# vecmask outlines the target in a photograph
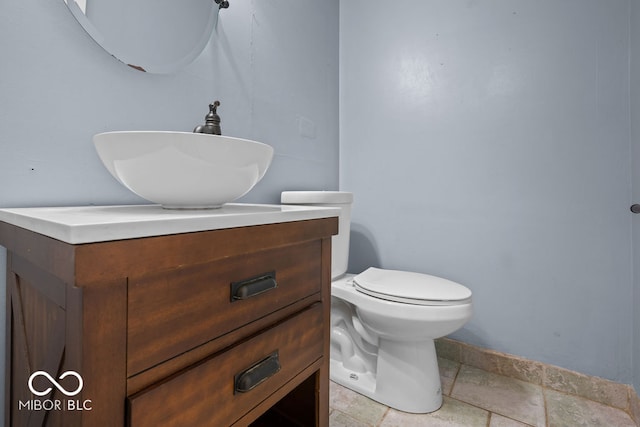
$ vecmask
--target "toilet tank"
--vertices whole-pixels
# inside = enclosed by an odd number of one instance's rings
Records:
[[[349,192],[335,191],[286,191],[281,193],[281,204],[287,204],[317,206],[337,207],[341,208],[339,219],[339,230],[338,234],[332,237],[332,280],[337,278],[345,274],[348,266],[349,250],[350,228],[351,208],[353,200],[353,193]]]

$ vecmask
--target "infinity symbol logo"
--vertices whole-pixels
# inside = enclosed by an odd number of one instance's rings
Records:
[[[78,385],[77,389],[69,392],[63,387],[53,378],[45,371],[36,371],[29,377],[28,384],[30,391],[34,394],[38,396],[44,396],[51,392],[52,388],[50,387],[43,391],[36,390],[33,386],[33,382],[35,378],[40,375],[46,377],[59,391],[67,396],[75,396],[82,390],[83,386],[83,381],[81,376],[77,372],[73,371],[67,371],[62,374],[59,378],[59,380],[62,380],[68,376],[74,376],[78,381]]]

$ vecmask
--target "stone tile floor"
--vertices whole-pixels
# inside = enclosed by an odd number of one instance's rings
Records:
[[[562,393],[534,384],[489,372],[445,359],[439,359],[439,363],[444,397],[444,404],[439,410],[430,414],[409,414],[389,408],[332,382],[330,392],[330,427],[387,427],[446,426],[521,427],[525,426],[572,427],[576,426],[597,427],[637,427],[630,416],[624,411],[586,399]]]

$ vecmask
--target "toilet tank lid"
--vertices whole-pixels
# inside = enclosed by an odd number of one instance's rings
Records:
[[[405,300],[440,302],[461,302],[470,300],[472,294],[471,290],[460,284],[443,278],[420,273],[380,269],[371,267],[353,278],[354,283],[364,290],[372,292],[381,297],[385,295],[394,300],[401,298]]]
[[[349,204],[353,202],[353,193],[342,191],[285,191],[281,193],[281,203],[286,204]]]

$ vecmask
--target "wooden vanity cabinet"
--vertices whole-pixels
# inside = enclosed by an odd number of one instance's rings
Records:
[[[331,236],[337,233],[337,217],[84,244],[70,244],[0,221],[0,245],[7,247],[7,306],[5,426],[209,426],[328,425],[330,276]],[[30,376],[38,371],[49,373],[55,384],[43,374],[36,375],[30,385],[38,392],[51,388],[49,395],[35,397],[29,389]],[[84,382],[80,392],[70,397],[62,393],[77,390],[79,383],[72,374],[60,379],[68,371],[78,372]]]

